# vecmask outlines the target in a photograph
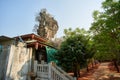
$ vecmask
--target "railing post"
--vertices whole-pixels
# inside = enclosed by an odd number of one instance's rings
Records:
[[[34,72],[36,75],[37,71],[37,61],[34,61]]]
[[[73,80],[77,80],[76,76],[75,78],[74,76]]]
[[[49,63],[48,66],[48,76],[49,80],[53,80],[51,78],[51,63]]]

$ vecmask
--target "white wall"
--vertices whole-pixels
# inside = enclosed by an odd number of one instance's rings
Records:
[[[8,62],[9,55],[10,51],[10,46],[9,46],[2,48],[2,52],[0,52],[0,80],[4,80],[6,75],[6,70]]]
[[[11,45],[9,59],[8,57],[8,62],[6,74],[6,80],[27,80],[29,77],[28,78],[27,73],[31,71],[31,66],[32,52],[32,48],[26,48],[24,43],[18,43],[18,45],[17,46],[13,45]]]

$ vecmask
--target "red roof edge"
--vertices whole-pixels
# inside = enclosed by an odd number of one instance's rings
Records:
[[[30,39],[28,38],[38,40],[39,41],[46,42],[48,41],[44,38],[40,37],[40,36],[33,33],[29,34],[27,34],[14,37],[14,38],[18,39],[20,36],[23,40]]]

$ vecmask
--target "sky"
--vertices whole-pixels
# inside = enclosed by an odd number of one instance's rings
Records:
[[[34,33],[33,30],[34,25],[37,24],[38,24],[35,20],[35,18],[41,10],[41,9],[46,8],[48,13],[49,13],[57,20],[59,27],[59,29],[55,37],[60,37],[64,35],[64,29],[66,29],[70,28],[74,29],[78,27],[79,28],[83,28],[87,30],[90,28],[91,24],[93,21],[92,14],[94,10],[101,10],[101,3],[105,0],[0,0],[0,36],[3,35],[10,37],[13,37],[26,34]]]

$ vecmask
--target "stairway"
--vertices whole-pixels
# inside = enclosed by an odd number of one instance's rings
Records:
[[[35,72],[37,77],[36,78],[35,80],[74,80],[72,76],[69,75],[59,67],[52,62],[53,63],[45,64],[46,63],[41,64],[37,64],[37,62],[35,62],[34,67],[34,72]]]

